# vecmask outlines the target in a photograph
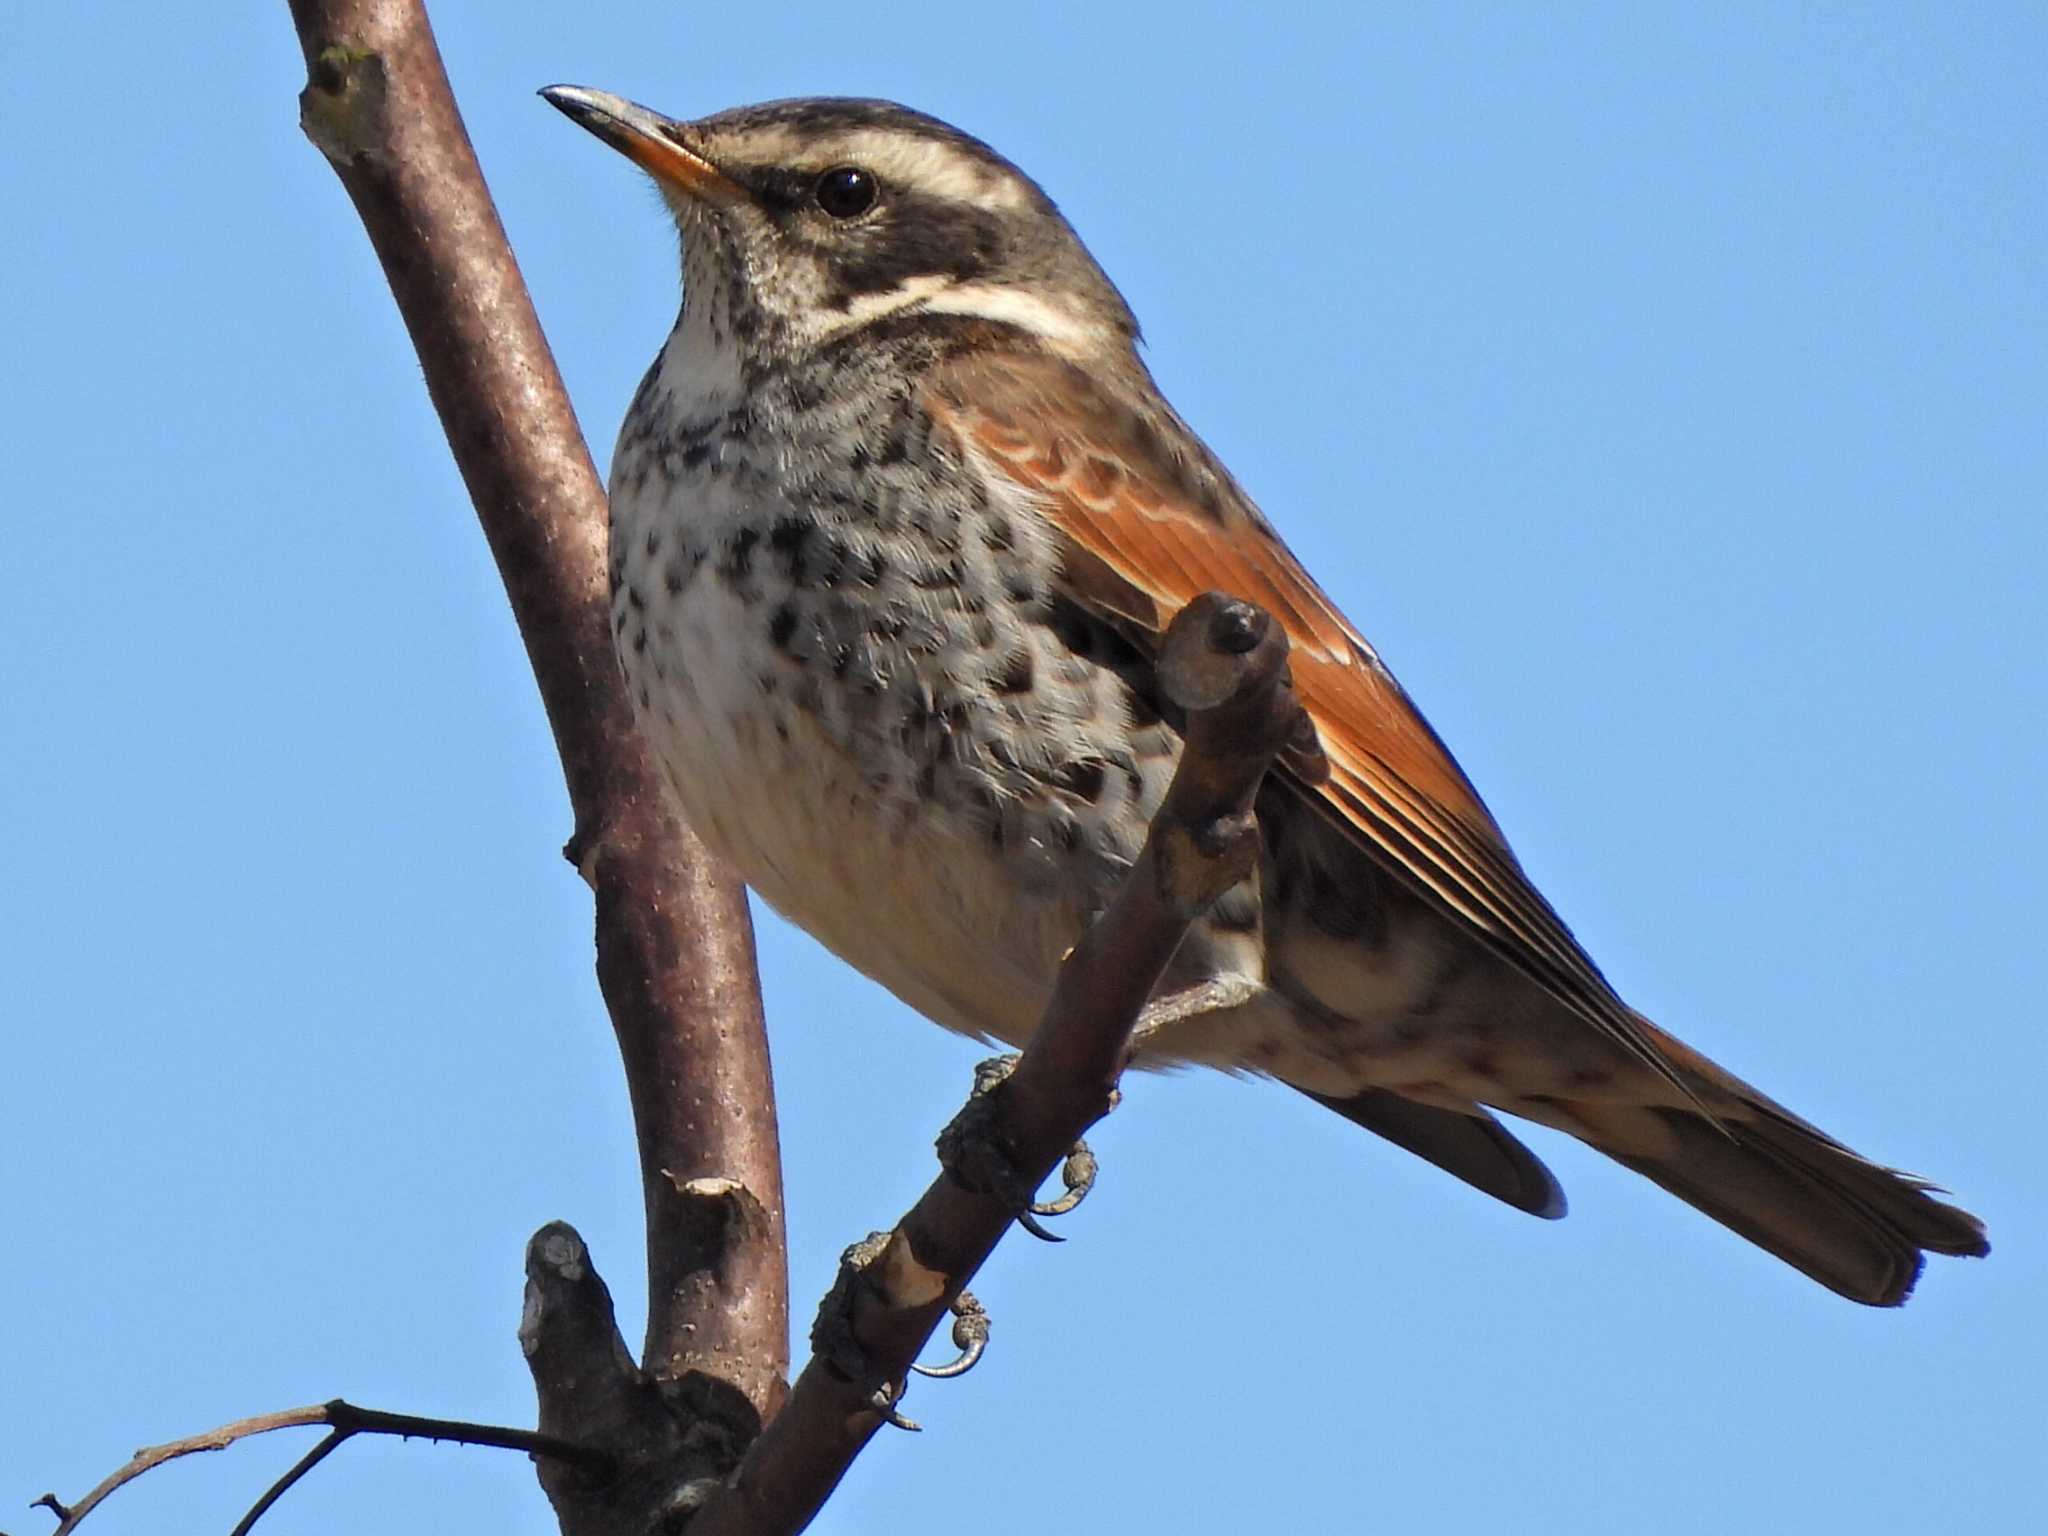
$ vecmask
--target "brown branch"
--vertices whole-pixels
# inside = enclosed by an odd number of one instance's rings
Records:
[[[218,1451],[247,1438],[281,1429],[325,1425],[334,1431],[261,1499],[237,1530],[245,1530],[287,1488],[340,1441],[356,1434],[382,1434],[520,1450],[535,1456],[558,1460],[584,1477],[609,1478],[615,1470],[610,1457],[552,1436],[519,1429],[365,1409],[337,1398],[324,1403],[239,1420],[207,1432],[141,1450],[75,1504],[67,1506],[48,1494],[35,1502],[57,1513],[60,1523],[51,1536],[70,1536],[89,1513],[118,1489],[160,1465],[190,1454]]]
[[[778,1536],[805,1528],[884,1419],[872,1394],[898,1390],[917,1353],[1019,1212],[1016,1190],[1036,1187],[1111,1104],[1136,1023],[1192,919],[1220,894],[1256,868],[1257,835],[1251,802],[1268,767],[1283,746],[1313,753],[1285,666],[1287,642],[1279,626],[1252,606],[1208,593],[1176,617],[1163,646],[1160,674],[1168,695],[1187,712],[1186,745],[1176,776],[1139,859],[1112,904],[1064,963],[1053,999],[1016,1067],[992,1093],[973,1133],[993,1140],[1017,1177],[1008,1194],[972,1190],[954,1173],[942,1174],[890,1233],[854,1250],[813,1342],[842,1331],[865,1368],[851,1375],[818,1350],[798,1378],[782,1411],[751,1445],[733,1477],[698,1505],[690,1536]]]
[[[625,1065],[642,1166],[650,1303],[643,1361],[658,1379],[708,1371],[738,1388],[764,1419],[780,1404],[787,1367],[787,1307],[781,1184],[772,1088],[744,893],[677,820],[637,731],[613,660],[607,615],[606,502],[458,113],[424,11],[417,0],[289,0],[309,71],[300,120],[347,190],[375,247],[422,364],[428,389],[496,559],[552,725],[576,819],[568,854],[596,892],[598,972]],[[730,1199],[703,1193],[706,1183],[743,1190],[752,1221],[729,1223]]]
[[[541,1477],[564,1536],[611,1536],[677,1529],[683,1516],[723,1481],[761,1430],[761,1416],[735,1386],[706,1371],[660,1380],[634,1363],[614,1320],[610,1295],[578,1233],[558,1222],[542,1229],[528,1244],[526,1300],[519,1338],[536,1383],[543,1431],[572,1429],[578,1440],[606,1448],[617,1462],[618,1475],[596,1480],[566,1467],[541,1466]],[[732,1208],[733,1221],[751,1219],[743,1207]]]

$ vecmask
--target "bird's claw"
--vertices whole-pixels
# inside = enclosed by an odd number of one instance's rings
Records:
[[[1077,1208],[1092,1190],[1098,1169],[1097,1161],[1085,1141],[1077,1141],[1063,1164],[1062,1175],[1065,1191],[1060,1197],[1046,1201],[1035,1201],[1017,1215],[1016,1220],[1025,1231],[1046,1242],[1058,1243],[1066,1241],[1064,1237],[1052,1232],[1041,1224],[1038,1218],[1064,1216]]]
[[[896,1406],[903,1396],[907,1383],[885,1383],[876,1388],[869,1398],[869,1405],[889,1425],[908,1432],[921,1432],[923,1425],[901,1414]]]
[[[987,1311],[971,1293],[963,1290],[953,1303],[951,1309],[955,1319],[951,1331],[952,1341],[960,1353],[956,1359],[943,1365],[930,1367],[913,1363],[910,1369],[928,1378],[947,1379],[963,1375],[979,1361],[987,1347],[990,1325]]]
[[[974,1069],[974,1084],[967,1102],[941,1132],[935,1145],[941,1164],[955,1181],[968,1190],[998,1197],[1015,1210],[1029,1213],[1033,1191],[1019,1187],[1023,1183],[997,1118],[995,1096],[1020,1059],[1014,1054],[982,1060]]]
[[[909,1381],[883,1377],[853,1332],[852,1321],[856,1287],[869,1282],[868,1270],[884,1255],[891,1239],[890,1233],[876,1232],[844,1250],[833,1285],[822,1302],[811,1333],[812,1351],[838,1375],[867,1389],[867,1406],[888,1424],[904,1431],[919,1432],[923,1426],[898,1411]],[[990,1323],[985,1309],[972,1294],[963,1290],[950,1306],[955,1318],[951,1338],[960,1352],[956,1360],[930,1368],[912,1363],[911,1370],[924,1376],[943,1379],[965,1374],[985,1353]]]
[[[856,1287],[864,1282],[866,1270],[884,1253],[891,1234],[877,1231],[843,1251],[833,1285],[823,1300],[811,1331],[812,1351],[845,1380],[865,1384],[878,1379],[865,1350],[854,1335],[851,1321]],[[907,1381],[880,1380],[867,1397],[869,1406],[889,1424],[908,1431],[919,1431],[922,1426],[901,1414],[896,1407],[907,1387]]]
[[[1064,1216],[1077,1208],[1092,1190],[1098,1171],[1097,1160],[1085,1140],[1077,1140],[1064,1161],[1061,1172],[1065,1192],[1054,1200],[1033,1203],[1028,1214],[1045,1217]]]
[[[1027,1208],[1014,1218],[1019,1226],[1029,1234],[1038,1239],[1047,1243],[1058,1244],[1066,1241],[1064,1236],[1051,1231],[1039,1222],[1031,1209]]]
[[[996,1196],[1012,1207],[1018,1224],[1031,1235],[1049,1243],[1066,1240],[1047,1229],[1038,1218],[1063,1216],[1076,1208],[1092,1189],[1099,1167],[1085,1141],[1076,1141],[1061,1170],[1065,1193],[1049,1201],[1037,1201],[1018,1169],[994,1119],[993,1096],[1009,1076],[1020,1058],[1013,1054],[987,1059],[976,1066],[974,1088],[966,1105],[938,1137],[940,1161],[960,1184],[971,1190]]]

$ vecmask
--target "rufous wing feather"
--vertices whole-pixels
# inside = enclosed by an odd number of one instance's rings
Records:
[[[1298,783],[1397,876],[1691,1098],[1692,1090],[1526,877],[1471,783],[1368,643],[1329,600],[1227,474],[1162,402],[1140,409],[1100,386],[1088,372],[1042,349],[981,347],[939,370],[931,380],[925,407],[970,450],[1040,497],[1043,511],[1068,543],[1068,590],[1085,606],[1155,640],[1180,606],[1211,589],[1259,604],[1286,628],[1295,683],[1329,761],[1326,780]]]

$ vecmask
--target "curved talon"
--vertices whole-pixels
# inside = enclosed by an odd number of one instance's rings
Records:
[[[1036,1238],[1049,1243],[1063,1243],[1066,1239],[1062,1236],[1051,1232],[1038,1222],[1033,1212],[1037,1207],[1032,1207],[1020,1212],[1015,1219],[1020,1227]]]
[[[885,1422],[899,1429],[911,1432],[921,1432],[922,1425],[898,1413],[896,1405],[903,1394],[903,1387],[885,1383],[875,1389],[869,1400],[870,1407],[880,1415]]]
[[[1062,1169],[1062,1178],[1066,1193],[1052,1201],[1034,1202],[1030,1209],[1032,1215],[1054,1217],[1065,1215],[1077,1208],[1092,1190],[1098,1171],[1097,1161],[1085,1141],[1077,1141],[1067,1156]]]
[[[927,1366],[914,1362],[909,1369],[930,1379],[950,1379],[964,1374],[976,1364],[985,1350],[986,1339],[978,1339],[965,1346],[959,1357],[943,1366]]]
[[[941,1163],[961,1186],[977,1193],[993,1195],[1016,1208],[1015,1221],[1034,1237],[1053,1244],[1066,1240],[1047,1229],[1037,1218],[1063,1216],[1076,1208],[1092,1189],[1097,1174],[1097,1161],[1084,1141],[1077,1141],[1068,1153],[1061,1171],[1066,1193],[1050,1201],[1035,1201],[1015,1167],[993,1117],[994,1096],[1022,1058],[1013,1054],[982,1061],[975,1069],[975,1085],[968,1102],[940,1134],[937,1145]],[[1111,1089],[1108,1108],[1115,1108],[1119,1095]]]
[[[986,1310],[970,1292],[962,1291],[951,1307],[956,1318],[951,1331],[952,1342],[961,1352],[955,1360],[944,1365],[931,1367],[913,1363],[910,1369],[928,1378],[945,1379],[962,1376],[977,1363],[985,1351],[989,1335],[989,1320]]]

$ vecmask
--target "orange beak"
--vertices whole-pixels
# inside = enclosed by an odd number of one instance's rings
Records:
[[[538,93],[558,110],[642,167],[664,185],[705,201],[732,202],[745,196],[743,188],[682,142],[683,125],[607,92],[557,84]]]

